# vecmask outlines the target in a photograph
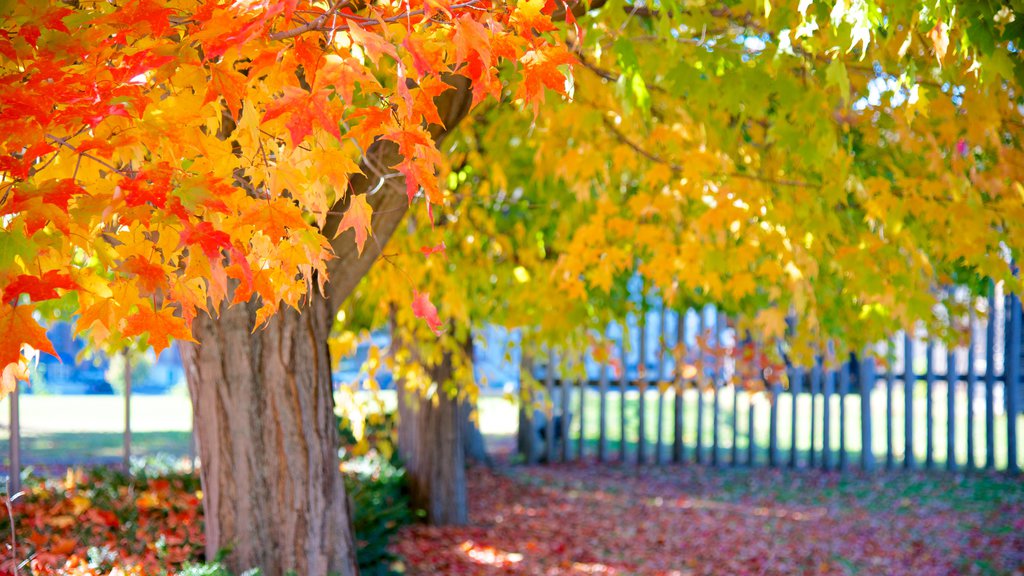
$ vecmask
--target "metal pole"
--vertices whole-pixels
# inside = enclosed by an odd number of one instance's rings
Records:
[[[131,398],[132,380],[131,369],[132,369],[131,360],[128,351],[123,351],[124,365],[124,381],[125,385],[124,394],[124,410],[123,465],[125,472],[130,472],[131,444],[132,433],[131,432]]]
[[[20,390],[20,384],[16,383],[14,390],[9,395],[10,407],[9,452],[10,459],[9,476],[9,498],[18,493],[21,489],[20,479],[21,467],[20,424],[19,404]]]

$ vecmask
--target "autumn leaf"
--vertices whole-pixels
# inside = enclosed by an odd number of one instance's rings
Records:
[[[59,358],[43,327],[33,317],[34,306],[12,306],[4,302],[0,302],[0,334],[4,334],[0,341],[0,366],[6,367],[19,362],[22,356],[21,351],[23,345],[27,345],[37,350],[41,350]]]
[[[363,248],[368,235],[372,231],[371,227],[373,208],[366,200],[366,194],[352,195],[348,206],[336,232],[336,236],[349,229],[354,231],[358,254],[362,254]]]
[[[438,315],[438,311],[434,305],[430,300],[429,294],[419,292],[415,290],[413,292],[412,309],[416,317],[424,320],[434,333],[440,335],[442,323]]]
[[[78,284],[73,281],[69,275],[56,270],[49,270],[41,276],[23,275],[18,276],[3,290],[3,302],[9,302],[15,299],[21,294],[27,294],[34,303],[45,300],[59,298],[58,289],[65,290],[72,290],[78,288]]]
[[[127,317],[127,321],[124,328],[124,336],[139,336],[148,335],[148,342],[158,354],[170,345],[170,338],[191,342],[195,342],[190,331],[182,318],[176,316],[171,308],[165,307],[157,311],[147,306],[142,306],[137,312]]]

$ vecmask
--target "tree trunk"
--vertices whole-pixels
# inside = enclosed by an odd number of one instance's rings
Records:
[[[461,525],[467,522],[466,482],[465,475],[464,419],[462,404],[457,398],[450,398],[442,389],[442,384],[452,378],[452,363],[450,354],[445,354],[441,365],[424,368],[433,382],[437,383],[435,396],[429,398],[405,391],[401,383],[398,384],[399,439],[398,446],[408,476],[412,503],[414,507],[426,510],[428,522],[435,525]]]
[[[330,324],[326,301],[316,295],[304,310],[282,309],[265,328],[252,332],[256,307],[253,303],[222,309],[219,318],[200,317],[194,322],[195,335],[202,345],[182,345],[182,355],[194,411],[201,467],[208,559],[222,549],[230,549],[225,562],[234,573],[258,566],[266,576],[279,576],[291,570],[304,575],[325,576],[329,573],[352,575],[357,573],[348,503],[338,464],[338,441],[327,340]]]

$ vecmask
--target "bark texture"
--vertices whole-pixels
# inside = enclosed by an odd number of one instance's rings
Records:
[[[400,382],[398,386],[399,434],[399,449],[408,475],[411,500],[414,507],[425,509],[428,523],[436,525],[462,525],[468,521],[466,494],[465,455],[463,435],[465,420],[461,402],[439,390],[433,399],[405,393]],[[440,384],[450,379],[452,374],[451,356],[446,354],[440,365],[425,368],[432,380]]]
[[[182,354],[194,410],[204,498],[207,554],[211,559],[221,548],[231,548],[226,562],[234,574],[258,566],[266,576],[279,576],[290,570],[302,575],[321,576],[331,573],[354,576],[357,572],[347,499],[338,463],[338,441],[327,340],[329,326],[326,300],[315,298],[301,313],[291,309],[281,310],[265,328],[252,332],[256,306],[252,303],[223,309],[218,318],[201,317],[195,321],[195,333],[202,346],[182,345]]]

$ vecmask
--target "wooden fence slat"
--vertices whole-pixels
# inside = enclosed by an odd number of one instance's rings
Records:
[[[555,458],[555,405],[556,400],[555,396],[554,373],[556,368],[557,360],[555,353],[550,349],[548,352],[548,362],[545,373],[545,387],[548,398],[548,407],[545,425],[546,462],[550,464],[554,462]]]
[[[916,467],[914,448],[914,423],[913,400],[916,377],[913,365],[913,340],[910,332],[905,332],[904,337],[904,422],[904,468],[911,470]]]
[[[704,366],[706,359],[706,351],[698,345],[698,352],[700,359],[698,363],[699,370],[697,386],[698,391],[697,400],[696,445],[696,462],[700,464],[704,463],[704,392],[702,379],[706,377],[706,367]],[[699,336],[707,341],[706,310],[702,308],[699,311]]]
[[[626,399],[629,380],[627,366],[627,359],[625,346],[627,326],[624,321],[622,329],[622,337],[620,343],[621,376],[619,381],[620,395],[619,413],[620,419],[620,435],[619,458],[622,463],[626,463],[627,457],[627,407]]]
[[[747,417],[747,436],[748,440],[747,453],[747,462],[750,467],[754,467],[757,463],[756,452],[756,442],[755,423],[756,419],[755,408],[755,399],[754,395],[748,391],[746,395],[748,408]]]
[[[599,428],[598,439],[598,461],[602,463],[607,462],[607,418],[606,414],[607,406],[608,378],[609,362],[602,362],[599,369],[599,380],[598,384],[599,404],[598,424]]]
[[[822,465],[825,470],[831,470],[833,466],[832,450],[831,445],[831,399],[834,392],[836,381],[836,374],[835,370],[826,370],[823,381],[823,396],[824,400],[823,411],[823,424]]]
[[[934,468],[934,404],[933,393],[935,378],[935,366],[934,341],[929,339],[926,349],[927,359],[925,379],[926,387],[926,456],[925,467],[930,470]]]
[[[956,366],[955,348],[947,348],[946,380],[947,382],[947,414],[946,437],[946,469],[951,471],[957,469],[957,462],[955,448],[955,438],[956,420],[955,401],[958,378],[958,372]]]
[[[717,466],[721,464],[720,455],[720,391],[722,386],[723,370],[723,362],[721,355],[724,348],[721,340],[723,327],[725,323],[724,315],[716,311],[714,326],[714,342],[716,355],[712,380],[713,390],[712,448],[711,461],[712,465]]]
[[[811,406],[810,407],[810,437],[809,460],[809,467],[814,468],[817,464],[816,432],[817,410],[817,398],[818,392],[822,387],[823,372],[820,358],[816,358],[811,372],[810,385]]]
[[[525,354],[521,354],[520,361],[520,400],[521,404],[520,411],[520,452],[529,466],[537,462],[537,455],[535,419],[535,406],[532,389],[523,386],[529,376],[534,374],[532,361]]]
[[[799,419],[798,401],[802,390],[804,371],[800,368],[793,368],[790,383],[790,389],[792,401],[791,424],[791,441],[789,466],[795,469],[798,465],[798,430],[797,426]]]
[[[563,373],[558,379],[560,391],[560,400],[562,417],[560,421],[561,425],[559,448],[560,462],[567,462],[571,459],[569,431],[572,418],[571,411],[572,381],[567,379]]]
[[[886,461],[885,466],[887,470],[892,470],[895,466],[894,425],[894,403],[893,392],[895,384],[895,353],[896,343],[894,339],[890,339],[887,343],[888,355],[888,365],[886,371],[886,382],[885,386],[886,402]]]
[[[780,398],[781,386],[777,381],[770,386],[769,392],[770,396],[769,437],[769,467],[777,467],[779,463],[778,426],[779,415],[778,412],[778,405]]]
[[[739,462],[738,449],[739,429],[738,408],[739,386],[737,382],[732,385],[732,412],[733,416],[732,421],[732,440],[730,450],[730,463],[733,467],[738,466]]]
[[[988,314],[986,332],[985,414],[986,430],[986,456],[985,469],[990,470],[995,470],[995,451],[994,447],[995,427],[994,394],[996,382],[995,365],[995,330],[996,326],[995,309],[996,311],[995,288],[994,282],[990,282],[988,300]]]
[[[685,325],[686,315],[685,311],[678,311],[677,316],[677,345],[680,355],[675,364],[676,370],[674,408],[672,463],[679,463],[685,461],[685,449],[683,435],[685,400],[684,396],[685,384],[684,377],[685,359],[682,353],[685,348]]]
[[[967,465],[970,470],[976,470],[978,466],[977,453],[975,443],[975,424],[974,420],[975,406],[975,397],[977,389],[977,378],[975,362],[975,332],[976,322],[973,298],[969,312],[969,338],[967,352],[967,374],[966,378],[967,398]]]
[[[1004,349],[1007,360],[1004,370],[1005,378],[1005,390],[1007,434],[1007,470],[1014,475],[1020,472],[1018,460],[1017,445],[1018,395],[1020,386],[1022,314],[1021,303],[1016,295],[1010,295],[1007,311],[1010,321],[1010,327],[1008,331],[1008,342]]]
[[[867,353],[863,353],[858,373],[858,382],[860,394],[861,424],[861,456],[860,460],[861,468],[866,471],[872,471],[875,467],[875,459],[873,449],[873,435],[871,398],[876,382],[876,373],[875,360]]]
[[[647,458],[646,419],[646,401],[647,379],[646,369],[647,351],[647,311],[645,295],[641,292],[643,300],[641,304],[639,324],[640,333],[639,348],[639,358],[637,366],[637,386],[639,394],[638,405],[638,430],[637,463],[641,465],[646,463]]]
[[[578,416],[579,424],[578,429],[577,450],[576,459],[582,461],[585,454],[586,430],[585,432],[586,416],[585,408],[586,404],[586,393],[588,386],[588,378],[585,376],[577,379],[578,395]]]
[[[843,362],[840,368],[838,379],[839,415],[839,470],[844,471],[848,469],[848,453],[846,440],[848,427],[846,401],[849,394],[850,378],[850,361],[848,360]]]
[[[665,362],[667,350],[666,324],[667,308],[663,301],[660,311],[659,318],[659,326],[657,378],[657,412],[656,423],[657,423],[654,461],[657,464],[663,464],[663,438],[664,416],[664,391],[662,384],[665,380]]]

